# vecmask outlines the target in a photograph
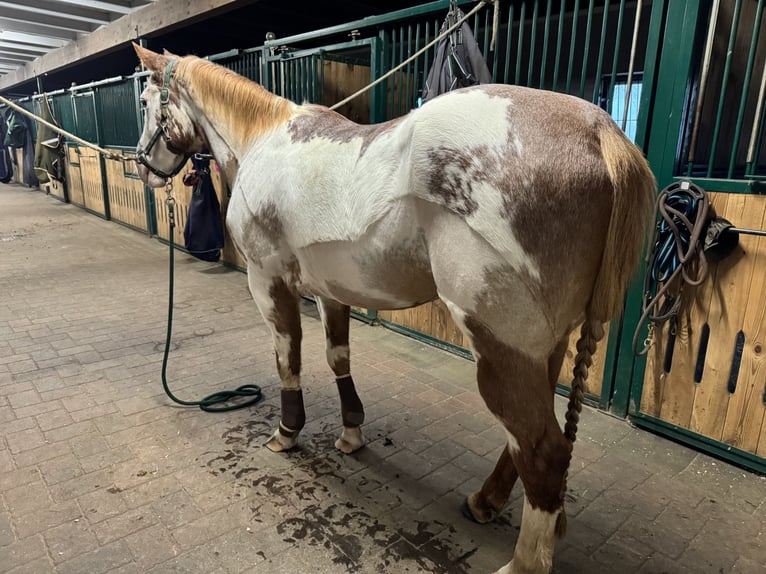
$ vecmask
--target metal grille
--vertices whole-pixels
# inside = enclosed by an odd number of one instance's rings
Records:
[[[643,70],[652,2],[633,0],[518,0],[510,2],[501,2],[496,33],[493,38],[493,9],[491,5],[468,20],[495,82],[525,86],[569,93],[589,100],[611,110],[615,86],[619,79]],[[358,30],[358,37],[379,36],[383,48],[381,74],[400,64],[436,37],[440,32],[446,13],[444,8],[429,6],[402,12],[400,20]],[[416,106],[436,51],[435,46],[386,81],[386,118],[403,115]],[[315,43],[321,38],[303,35],[298,43]],[[280,72],[292,78],[301,71],[289,68]],[[629,100],[631,81],[621,93]],[[338,38],[323,36],[325,44]],[[285,96],[294,98],[294,93],[286,89]]]
[[[136,110],[134,81],[130,79],[119,83],[99,87],[96,92],[96,103],[103,145],[135,146],[140,134]]]
[[[98,134],[96,118],[96,111],[94,103],[94,96],[93,92],[86,92],[84,93],[77,93],[73,94],[73,101],[75,117],[75,124],[76,128],[73,133],[79,137],[91,142],[98,142]]]
[[[762,24],[764,12],[764,0],[734,0],[722,2],[715,0],[711,6],[707,36],[700,54],[699,72],[695,82],[697,97],[692,101],[690,125],[683,138],[683,162],[676,171],[687,176],[725,179],[753,179],[766,177],[766,151],[762,149],[766,91],[766,41]]]

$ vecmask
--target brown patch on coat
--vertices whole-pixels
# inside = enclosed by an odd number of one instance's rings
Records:
[[[364,275],[364,281],[370,287],[396,296],[396,298],[413,306],[433,300],[437,297],[436,285],[433,278],[424,235],[421,229],[414,239],[390,246],[377,256],[370,254],[365,254],[364,259],[358,262],[360,269]]]
[[[565,438],[558,424],[553,408],[553,390],[549,382],[548,361],[536,361],[522,352],[503,343],[479,320],[472,316],[466,316],[465,324],[472,336],[474,347],[479,355],[477,366],[477,376],[480,393],[490,411],[497,417],[516,440],[520,450],[512,454],[513,463],[524,484],[525,493],[531,505],[547,512],[555,512],[562,507],[561,487],[571,456],[571,444]],[[500,469],[509,474],[511,469]]]
[[[366,125],[353,122],[340,114],[322,106],[314,105],[307,105],[302,107],[309,113],[294,117],[287,126],[293,143],[306,143],[318,139],[339,143],[349,143],[357,139],[361,139],[362,143],[359,156],[363,155],[371,144],[379,137],[397,127],[404,118],[400,117],[383,123]]]
[[[284,236],[284,232],[282,222],[279,216],[275,205],[270,203],[269,204],[263,205],[259,211],[253,215],[256,222],[266,233],[271,240],[281,240]]]
[[[469,148],[436,148],[430,157],[433,166],[428,174],[432,196],[459,215],[470,216],[476,211],[476,188],[488,184],[499,191],[502,215],[506,218],[522,248],[536,263],[540,271],[541,298],[557,311],[550,318],[554,331],[569,328],[572,315],[581,315],[588,303],[600,265],[611,214],[614,191],[606,164],[602,155],[600,132],[605,125],[614,124],[606,113],[585,101],[571,96],[512,86],[487,85],[471,88],[507,101],[508,134],[499,145],[480,144]]]
[[[289,337],[290,342],[287,371],[283,369],[277,357],[277,366],[281,379],[286,379],[291,375],[296,376],[300,374],[301,366],[301,347],[302,331],[299,308],[299,299],[293,288],[282,278],[278,277],[273,280],[268,291],[274,306],[269,320],[273,323],[275,329],[280,335]]]
[[[325,333],[327,341],[330,347],[349,346],[350,312],[350,307],[326,298],[321,298],[324,320]],[[346,375],[350,372],[350,360],[347,355],[346,357],[337,357],[334,364],[329,366],[337,376]]]

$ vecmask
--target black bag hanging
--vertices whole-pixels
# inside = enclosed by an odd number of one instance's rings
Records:
[[[456,89],[473,85],[491,83],[492,77],[479,47],[467,22],[463,22],[460,27],[439,42],[433,64],[428,76],[419,101],[419,105],[441,94]],[[457,2],[452,2],[449,13],[439,33],[443,32],[462,18],[464,14],[457,6]]]
[[[192,157],[193,169],[184,178],[184,183],[193,187],[193,191],[184,232],[185,245],[190,254],[202,260],[214,262],[219,260],[224,243],[224,235],[220,207],[210,173],[209,160]]]
[[[0,113],[0,183],[9,183],[13,175],[13,165],[11,155],[8,149],[4,144],[4,135],[6,132],[5,114]]]

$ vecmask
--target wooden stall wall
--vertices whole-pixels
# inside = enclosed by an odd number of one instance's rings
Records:
[[[135,162],[125,163],[106,159],[105,164],[110,213],[111,218],[136,229],[146,232],[148,231],[148,224],[145,185],[138,177]],[[131,157],[135,155],[116,148],[106,148],[112,151]]]
[[[648,356],[640,407],[641,412],[703,436],[760,456],[766,456],[766,320],[766,237],[741,235],[739,245],[734,254],[710,268],[708,277],[703,284],[684,293],[684,304],[678,318],[673,358],[670,370],[666,372],[663,365],[671,324],[667,324],[656,332],[656,339]],[[711,201],[718,214],[741,228],[765,229],[766,196],[739,194],[712,193]],[[709,330],[709,338],[701,376],[695,377],[702,333]],[[738,336],[744,339],[739,366],[736,365],[735,352]]]
[[[66,174],[68,189],[68,198],[71,203],[80,207],[85,207],[85,203],[80,168],[78,149],[75,145],[67,144],[66,149],[67,153],[66,170]]]
[[[62,201],[66,201],[65,187],[65,183],[59,181],[52,178],[50,181],[42,185],[41,188],[47,193],[61,200]]]
[[[74,150],[78,157],[84,207],[89,210],[102,216],[106,216],[106,210],[102,175],[101,162],[98,152],[90,148],[84,147],[76,147]]]

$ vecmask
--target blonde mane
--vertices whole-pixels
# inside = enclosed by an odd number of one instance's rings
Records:
[[[288,100],[275,96],[258,84],[214,63],[190,55],[179,60],[175,74],[176,81],[185,86],[214,123],[222,123],[228,126],[232,133],[243,145],[292,118],[292,105]]]

